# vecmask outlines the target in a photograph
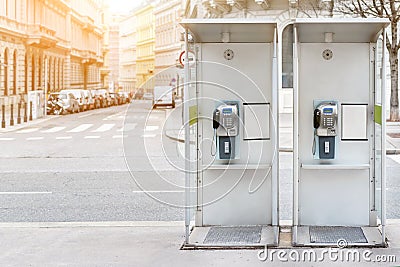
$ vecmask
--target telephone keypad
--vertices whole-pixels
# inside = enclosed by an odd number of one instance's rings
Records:
[[[323,123],[324,127],[333,127],[334,125],[334,119],[331,117],[323,117]]]

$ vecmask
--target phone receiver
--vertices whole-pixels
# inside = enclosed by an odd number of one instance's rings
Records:
[[[219,119],[220,121],[220,112],[217,110],[216,109],[213,113],[213,128],[216,129],[220,126]]]
[[[314,115],[313,124],[315,129],[316,129],[320,127],[321,111],[319,109],[315,109],[314,111]]]

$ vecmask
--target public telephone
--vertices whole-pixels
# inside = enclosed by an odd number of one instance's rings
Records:
[[[216,143],[216,151],[218,150],[220,159],[235,159],[235,138],[238,134],[239,126],[238,110],[238,106],[235,102],[235,104],[226,103],[219,106],[214,110],[213,115],[213,125],[214,133],[215,137],[219,136]]]
[[[314,112],[313,122],[314,130],[313,155],[316,155],[316,145],[317,141],[316,138],[318,135],[318,157],[321,159],[334,159],[335,155],[335,144],[337,132],[337,122],[338,118],[337,107],[337,101],[322,101],[315,107]]]

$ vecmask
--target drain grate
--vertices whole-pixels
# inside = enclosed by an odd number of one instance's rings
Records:
[[[240,245],[260,243],[262,227],[258,226],[244,227],[211,227],[204,241],[204,244],[236,244]]]
[[[336,243],[340,240],[345,240],[348,244],[355,243],[367,243],[367,240],[365,236],[361,227],[353,227],[331,226],[313,226],[309,228],[310,240],[311,243]]]

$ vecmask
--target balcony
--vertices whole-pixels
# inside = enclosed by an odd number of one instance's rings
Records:
[[[55,36],[55,31],[48,28],[42,25],[38,24],[34,24],[32,25],[28,25],[28,29],[27,33],[28,35],[27,40],[27,44],[33,46],[45,49],[53,47],[57,44],[57,39]]]
[[[96,53],[92,51],[86,50],[82,52],[82,63],[87,64],[93,64],[98,62],[98,57]]]
[[[104,76],[109,74],[111,71],[111,69],[109,67],[105,66],[106,67],[101,67],[100,70],[100,75]]]
[[[84,16],[81,18],[83,22],[83,29],[90,31],[92,31],[97,27],[94,24],[94,20],[88,16]]]
[[[25,24],[21,23],[17,21],[4,16],[0,16],[0,33],[10,33],[13,35],[19,35],[23,38],[26,28]]]

